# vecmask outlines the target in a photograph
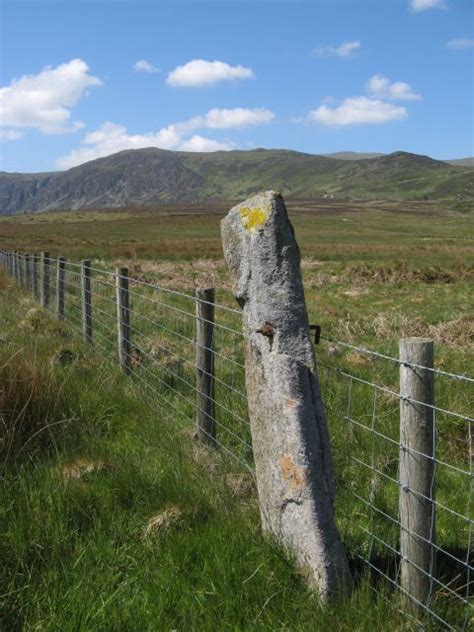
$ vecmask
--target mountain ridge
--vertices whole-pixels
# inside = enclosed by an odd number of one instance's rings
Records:
[[[461,201],[474,199],[474,174],[468,166],[457,166],[425,156],[401,151],[356,159],[306,153],[283,149],[264,149],[221,151],[209,153],[180,152],[151,147],[150,148],[126,150],[90,161],[65,171],[38,173],[16,173],[0,172],[0,215],[13,215],[18,213],[87,208],[117,208],[133,205],[153,205],[238,199],[260,190],[274,188],[289,196],[295,196],[366,200],[377,199],[445,199]]]

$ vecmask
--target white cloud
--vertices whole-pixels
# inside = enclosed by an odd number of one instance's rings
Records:
[[[329,127],[337,127],[360,124],[381,124],[396,120],[404,120],[407,116],[407,112],[405,108],[401,106],[397,106],[377,99],[373,99],[362,96],[360,97],[354,97],[345,99],[339,106],[331,108],[326,105],[322,105],[309,113],[308,118],[311,122],[316,122]]]
[[[46,134],[59,134],[74,131],[84,126],[80,121],[71,121],[71,108],[81,99],[88,87],[102,85],[101,80],[89,74],[89,68],[83,60],[75,59],[56,67],[46,66],[38,75],[25,75],[19,79],[15,79],[7,86],[0,88],[0,124],[10,135],[14,129],[23,128],[35,128]]]
[[[344,41],[341,45],[337,46],[328,45],[313,49],[312,53],[317,56],[337,56],[343,58],[349,58],[353,56],[355,52],[361,48],[361,41]]]
[[[148,60],[142,59],[140,60],[139,60],[133,65],[133,69],[138,72],[144,72],[152,74],[153,73],[159,73],[160,69],[155,66],[150,62]]]
[[[0,129],[0,139],[5,140],[16,140],[22,137],[23,133],[17,130],[11,129]]]
[[[180,144],[179,150],[183,151],[196,152],[210,152],[222,150],[228,151],[236,147],[234,143],[227,141],[218,141],[198,135],[193,135],[192,137]]]
[[[240,65],[236,66],[232,66],[224,62],[218,61],[192,60],[184,65],[179,66],[169,73],[166,81],[170,85],[176,87],[197,87],[208,86],[223,81],[253,78],[254,74],[251,69]]]
[[[432,9],[446,9],[446,3],[442,0],[410,0],[409,5],[409,9],[413,12],[421,12]]]
[[[388,78],[377,73],[376,75],[372,76],[366,84],[366,90],[372,97],[394,100],[421,100],[421,95],[414,92],[408,83],[399,81],[393,82]]]
[[[474,39],[468,38],[455,38],[450,40],[446,43],[446,47],[453,50],[465,50],[474,47]]]
[[[202,126],[211,129],[220,129],[239,128],[268,123],[272,121],[275,117],[274,113],[267,109],[261,108],[248,109],[244,108],[234,108],[232,109],[212,109],[205,115],[204,120],[205,124]]]
[[[150,147],[187,151],[212,151],[233,149],[236,145],[229,141],[220,141],[204,137],[193,133],[200,129],[234,129],[252,126],[270,122],[275,116],[271,111],[261,108],[252,109],[237,108],[233,109],[214,109],[201,116],[193,117],[185,121],[173,124],[151,133],[133,135],[128,133],[126,127],[109,122],[104,123],[96,130],[85,135],[79,148],[57,160],[57,166],[62,169],[67,169],[85,162],[123,150]]]

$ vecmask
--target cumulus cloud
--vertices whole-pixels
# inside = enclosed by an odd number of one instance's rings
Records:
[[[468,38],[453,38],[446,43],[446,47],[452,50],[465,50],[474,47],[474,39]]]
[[[75,59],[55,67],[47,66],[37,75],[24,75],[19,79],[15,79],[7,86],[0,88],[0,125],[6,133],[13,137],[14,131],[23,128],[32,128],[37,129],[46,134],[59,134],[74,131],[84,126],[80,121],[71,121],[71,109],[82,98],[88,87],[99,86],[103,83],[100,79],[91,75],[87,65],[82,59]]]
[[[361,48],[361,41],[346,41],[341,44],[337,46],[328,45],[313,49],[312,53],[317,56],[323,57],[326,56],[337,56],[343,58],[348,58],[353,57],[356,52]]]
[[[421,95],[414,92],[408,83],[399,81],[393,82],[388,78],[377,73],[376,75],[372,76],[366,84],[366,90],[372,97],[381,98],[392,100],[417,100],[421,99]]]
[[[377,99],[373,99],[362,96],[360,97],[354,97],[345,99],[341,104],[335,107],[330,107],[326,105],[322,105],[318,108],[310,112],[308,117],[310,121],[319,123],[329,127],[337,127],[361,124],[381,124],[396,120],[404,120],[407,116],[407,112],[405,108],[401,106],[397,106]]]
[[[160,72],[160,69],[153,65],[152,63],[145,59],[137,60],[133,66],[133,69],[138,72],[143,72],[151,74]]]
[[[249,109],[243,108],[234,108],[232,109],[212,109],[204,116],[202,120],[204,124],[202,126],[211,129],[218,129],[239,128],[268,123],[272,121],[275,117],[274,113],[268,109],[260,108]]]
[[[181,143],[179,148],[181,151],[198,152],[210,152],[222,150],[227,151],[236,148],[235,144],[229,141],[219,141],[198,135],[193,135],[192,137]]]
[[[184,65],[179,66],[169,73],[166,81],[170,85],[176,87],[200,87],[212,85],[219,82],[232,80],[254,78],[253,70],[240,65],[236,66],[232,66],[224,62],[218,61],[192,60]]]
[[[158,147],[164,149],[205,152],[223,150],[229,150],[235,148],[235,144],[229,140],[222,141],[204,137],[193,132],[203,129],[217,130],[242,128],[270,122],[275,116],[272,112],[263,108],[250,109],[237,108],[233,109],[213,109],[203,115],[193,117],[185,121],[172,124],[155,132],[143,134],[129,134],[126,127],[110,122],[104,123],[96,130],[85,135],[79,148],[57,160],[57,166],[62,169],[67,169],[97,158],[127,149],[135,149],[147,147]]]
[[[413,12],[421,12],[432,9],[442,9],[446,8],[446,3],[442,0],[410,0],[409,5],[409,9]]]

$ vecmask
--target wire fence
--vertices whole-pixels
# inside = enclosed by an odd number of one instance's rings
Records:
[[[350,550],[357,550],[360,533],[365,537],[364,546],[357,551],[357,559],[371,570],[373,577],[373,590],[383,592],[380,586],[393,586],[406,596],[408,604],[403,612],[422,627],[429,622],[445,629],[471,629],[474,622],[473,546],[473,441],[474,419],[467,414],[474,402],[473,378],[404,362],[399,359],[335,339],[324,338],[318,366],[335,448],[334,455],[338,486],[336,509],[341,521],[341,530]],[[423,452],[407,444],[400,428],[400,407],[406,404],[427,409],[432,413],[434,431],[433,445]],[[399,391],[399,368],[405,367],[431,372],[435,380],[438,404],[422,402],[407,396]],[[410,515],[403,520],[400,514],[402,499],[406,493],[430,506],[432,514],[429,527],[424,535],[410,525]],[[401,469],[401,462],[405,455],[410,455],[422,465],[431,465],[428,493],[424,495],[408,484]],[[401,575],[404,563],[412,566],[428,584],[427,598],[421,601],[404,587]],[[403,535],[426,544],[431,558],[428,565],[422,568],[400,551]]]
[[[317,365],[329,423],[337,483],[336,508],[337,524],[356,570],[369,575],[371,588],[404,614],[414,626],[466,631],[474,626],[473,491],[473,430],[474,378],[423,365],[322,335]],[[194,426],[199,413],[212,414],[216,430],[208,438],[246,470],[253,474],[252,446],[245,385],[244,346],[241,311],[213,301],[214,317],[208,323],[212,337],[203,345],[196,337],[203,299],[161,286],[127,273],[128,293],[129,342],[126,352],[130,381],[136,395],[159,412],[161,418]],[[25,289],[88,342],[103,357],[116,362],[118,351],[117,273],[85,263],[75,263],[58,259],[0,252],[1,262]],[[401,429],[401,417],[406,406],[428,413],[433,426],[432,445],[422,449],[414,448]],[[400,390],[400,374],[404,369],[430,375],[436,387],[436,401],[420,400]],[[199,359],[203,350],[212,352],[212,369],[208,369],[213,388],[210,394],[200,392],[198,376],[203,369]],[[406,497],[429,509],[427,529],[420,531],[406,508]],[[406,477],[407,458],[430,475],[422,492]],[[416,579],[427,587],[421,596],[403,576],[415,568]],[[420,566],[417,557],[411,555],[414,546],[429,552],[429,561]]]

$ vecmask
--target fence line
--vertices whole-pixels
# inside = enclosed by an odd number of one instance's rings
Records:
[[[348,548],[373,577],[372,588],[419,626],[432,622],[447,630],[469,629],[473,620],[474,568],[472,539],[474,522],[473,419],[463,407],[474,402],[473,394],[459,390],[472,388],[474,378],[441,370],[408,352],[398,358],[327,336],[321,336],[317,363],[330,424],[337,481],[336,511],[340,530]],[[126,268],[114,272],[94,266],[88,261],[77,263],[58,258],[0,251],[0,262],[25,290],[106,357],[120,361],[139,397],[170,420],[193,424],[202,442],[216,445],[253,475],[253,465],[244,372],[244,343],[240,311],[215,302],[213,291],[200,291],[194,296],[129,276]],[[354,369],[348,354],[354,351],[368,359]],[[431,391],[418,388],[421,377],[437,388],[436,403]],[[404,598],[395,604],[390,590],[396,588]],[[421,442],[412,438],[423,426],[425,433]],[[399,424],[407,415],[414,418],[409,426]],[[336,345],[340,353],[330,353],[329,345]]]

